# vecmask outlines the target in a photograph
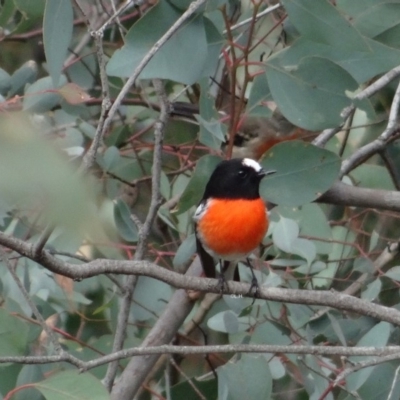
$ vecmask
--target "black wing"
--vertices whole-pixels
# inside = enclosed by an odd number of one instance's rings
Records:
[[[199,256],[205,275],[209,278],[216,278],[216,273],[215,262],[212,256],[205,250],[196,233],[196,244],[197,252]]]

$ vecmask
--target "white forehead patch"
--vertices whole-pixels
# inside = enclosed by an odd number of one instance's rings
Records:
[[[257,173],[261,171],[262,169],[261,165],[257,162],[254,160],[248,158],[244,158],[242,162],[243,165],[249,167],[253,168]]]

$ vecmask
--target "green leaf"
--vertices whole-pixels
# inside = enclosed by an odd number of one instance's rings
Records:
[[[281,0],[289,16],[290,21],[303,36],[312,40],[331,45],[351,50],[370,51],[363,37],[339,11],[327,0],[320,0],[316,2],[312,0]]]
[[[120,153],[118,148],[114,146],[111,146],[107,148],[102,157],[102,168],[106,171],[112,171],[114,167],[118,166],[119,165],[120,157]]]
[[[353,92],[358,88],[358,84],[348,72],[335,63],[327,59],[318,57],[303,57],[296,66],[281,65],[276,61],[272,61],[267,70],[267,78],[272,95],[283,115],[296,126],[315,131],[337,126],[342,122],[341,111],[351,104],[351,99],[346,95],[346,91]]]
[[[354,261],[353,267],[353,271],[358,271],[364,273],[373,273],[374,271],[374,265],[372,261],[368,258],[360,257],[361,258],[356,258]]]
[[[114,203],[114,217],[117,228],[119,233],[123,239],[129,242],[136,242],[138,239],[138,229],[136,225],[131,218],[131,213],[126,203],[123,200],[119,199]]]
[[[209,60],[209,43],[207,42],[206,27],[203,16],[195,15],[180,28],[154,56],[140,75],[140,79],[150,79],[155,78],[168,79],[190,85],[200,79],[206,66],[210,63],[215,64],[219,59],[214,55],[215,60]],[[136,23],[132,27],[125,38],[125,45],[112,56],[107,66],[107,74],[122,77],[129,77],[152,47],[176,21],[182,14],[165,0],[157,4]],[[216,28],[208,38],[215,41]],[[213,24],[209,21],[207,28]],[[210,50],[215,54],[215,48]]]
[[[21,391],[16,393],[15,400],[42,400],[43,398],[40,393],[35,389],[29,387],[29,384],[37,382],[44,379],[42,368],[40,365],[24,365],[21,370],[18,376],[16,387],[24,385],[28,385],[28,387]]]
[[[329,254],[332,246],[330,242],[332,238],[331,229],[326,216],[319,204],[312,203],[308,204],[305,204],[299,207],[278,206],[271,211],[272,215],[276,213],[281,216],[295,220],[298,224],[300,229],[300,234],[303,236],[311,236],[321,239],[319,240],[311,240],[315,246],[318,254]]]
[[[50,110],[60,103],[61,97],[55,90],[55,88],[53,84],[53,80],[49,77],[45,77],[38,80],[31,85],[29,87],[26,91],[23,101],[23,110],[30,111],[36,113],[42,113]],[[61,76],[59,80],[61,85],[67,83],[65,76]]]
[[[276,173],[266,178],[261,182],[260,189],[261,196],[273,203],[291,206],[298,206],[312,201],[319,197],[332,186],[338,175],[340,167],[340,158],[335,154],[324,149],[318,148],[302,141],[290,141],[275,145],[265,156],[261,163],[266,170],[276,170]]]
[[[274,244],[280,249],[288,253],[290,253],[292,249],[292,245],[294,241],[298,238],[299,231],[299,227],[296,221],[287,218],[281,217],[278,223],[275,223],[272,236]]]
[[[355,28],[362,34],[371,38],[372,38],[395,26],[399,23],[400,5],[398,2],[378,2],[372,6],[363,8],[361,14],[360,12],[352,22]]]
[[[326,58],[337,64],[351,74],[357,82],[361,84],[379,74],[388,72],[386,71],[397,66],[400,55],[400,51],[371,39],[366,39],[369,47],[368,51],[346,49],[339,46],[333,46],[317,42],[304,38],[300,38],[289,48],[281,52],[276,58],[280,59],[280,63],[287,66],[296,65],[304,58],[312,54],[317,57]],[[369,102],[363,102],[363,108],[367,109],[368,113],[371,113],[371,107]]]
[[[42,16],[44,11],[45,7],[46,0],[14,0],[14,2],[16,6],[26,17],[27,18],[37,18]]]
[[[305,259],[306,260],[308,265],[312,265],[311,264],[314,260],[316,256],[316,250],[315,246],[313,242],[307,239],[300,238],[296,238],[292,244],[291,251],[291,253],[299,256]]]
[[[10,80],[11,87],[9,92],[9,96],[13,96],[17,94],[22,94],[24,89],[26,85],[34,82],[37,76],[37,64],[33,61],[28,61],[15,71],[11,77],[11,82]]]
[[[381,322],[377,324],[364,335],[356,345],[360,347],[365,346],[382,347],[386,346],[389,339],[390,334],[391,330],[391,325],[386,322]],[[367,380],[369,378],[376,367],[372,366],[360,370],[348,376],[346,380],[347,382],[347,390],[354,391],[360,388]],[[371,357],[358,356],[348,357],[352,363],[356,363],[364,360],[371,359]]]
[[[43,25],[43,41],[47,64],[54,86],[58,85],[59,80],[63,66],[72,37],[73,27],[73,12],[71,2],[70,0],[46,0],[46,4]]]
[[[239,329],[239,325],[238,318],[237,314],[232,311],[228,310],[229,311],[224,311],[216,314],[210,318],[209,318],[207,322],[207,326],[211,329],[215,331],[227,333],[237,333]]]
[[[387,168],[379,165],[363,164],[351,171],[350,176],[354,179],[356,187],[357,186],[365,187],[375,189],[395,190],[393,182],[388,172]]]
[[[206,155],[199,159],[197,163],[196,167],[191,179],[183,192],[178,205],[178,213],[180,214],[186,211],[195,205],[199,203],[203,195],[205,187],[212,173],[217,165],[221,160],[219,157],[214,156],[210,155]]]
[[[260,74],[255,77],[252,83],[251,88],[250,95],[246,107],[246,114],[252,116],[259,116],[265,118],[270,118],[273,114],[272,110],[262,104],[268,101],[272,101],[272,98],[268,84],[266,74]]]
[[[400,281],[400,266],[396,266],[391,268],[383,275],[385,276],[396,281]]]
[[[183,241],[179,247],[174,257],[173,261],[173,265],[176,267],[181,266],[187,262],[188,262],[195,252],[196,250],[196,245],[195,236],[196,235],[192,234],[183,240]]]
[[[262,356],[258,356],[243,354],[237,362],[229,362],[217,369],[218,379],[218,399],[240,400],[247,399],[270,399],[272,392],[272,378],[266,358]]]
[[[79,373],[81,372],[71,370],[62,372],[52,375],[47,379],[34,385],[43,395],[48,400],[69,400],[73,399],[80,400],[90,400],[94,399],[99,400],[107,400],[111,398],[101,381],[97,379],[89,373]]]
[[[322,271],[314,276],[313,281],[314,287],[330,287],[338,269],[342,259],[348,256],[352,250],[352,246],[343,244],[344,243],[352,243],[355,239],[355,234],[351,231],[343,227],[339,226],[335,226],[332,230],[332,250],[329,255],[329,260],[333,260],[327,264],[327,268]]]
[[[0,94],[5,95],[6,95],[11,86],[11,78],[9,74],[4,70],[0,68]]]
[[[161,281],[145,276],[140,276],[134,294],[134,303],[132,308],[131,317],[136,321],[144,321],[151,320],[160,315],[164,310],[172,294],[172,290],[171,286]]]
[[[216,150],[220,150],[221,144],[225,139],[225,135],[227,130],[225,125],[218,120],[212,119],[208,121],[201,117],[201,115],[197,115],[196,118],[199,123],[200,127],[199,137],[199,141],[206,146]]]
[[[380,279],[378,279],[380,278],[376,279],[372,282],[368,284],[366,288],[362,291],[361,296],[362,299],[372,302],[373,301],[378,297],[381,291],[382,285],[382,283]]]
[[[0,307],[0,356],[15,356],[24,355],[26,349],[28,337],[29,328],[25,322],[17,317],[10,314],[4,309]]]

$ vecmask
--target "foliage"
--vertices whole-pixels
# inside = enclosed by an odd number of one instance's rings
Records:
[[[74,0],[5,0],[0,3],[2,49],[0,68],[0,215],[1,232],[0,391],[2,398],[34,399],[147,398],[152,394],[172,398],[371,399],[400,397],[399,366],[397,358],[386,361],[384,347],[398,343],[400,268],[397,264],[400,200],[398,124],[400,0],[284,0],[275,6],[261,0],[209,0],[182,21],[192,2],[179,0],[101,2]],[[171,285],[175,271],[184,274],[196,255],[192,216],[210,174],[220,159],[244,154],[259,158],[266,169],[278,171],[263,181],[260,195],[270,203],[270,226],[259,254],[252,259],[263,296],[283,296],[273,302],[239,295],[233,290],[221,296],[180,292],[176,287],[200,288],[201,282],[186,280],[184,285]],[[111,359],[94,366],[86,362],[119,350],[118,335],[125,338],[122,349],[173,343],[190,346],[213,344],[290,346],[275,351],[242,353],[235,347],[228,353],[209,352],[206,358],[191,353],[164,359],[154,368],[157,357],[137,358],[140,368],[124,376],[131,364],[127,356],[121,356],[113,373]],[[348,355],[347,362],[314,346],[382,349],[382,354]],[[137,375],[142,392],[121,392],[119,381],[132,388]],[[342,293],[363,299],[353,307],[343,303]],[[252,278],[246,265],[238,265],[242,283]],[[290,352],[294,344],[306,348],[300,357]],[[158,46],[175,23],[177,28],[163,46]],[[137,283],[129,271],[144,266]],[[325,303],[329,289],[338,302]],[[81,280],[77,272],[94,270]],[[304,301],[292,300],[299,292],[304,294]],[[174,317],[185,322],[174,328]],[[175,302],[178,291],[185,300]],[[151,56],[146,67],[142,59]],[[165,322],[161,316],[174,315]]]

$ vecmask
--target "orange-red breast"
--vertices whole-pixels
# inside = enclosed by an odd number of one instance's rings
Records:
[[[259,194],[259,184],[265,176],[276,171],[265,171],[258,162],[248,158],[222,161],[213,172],[206,186],[203,197],[195,213],[194,218],[196,225],[196,237],[197,249],[206,277],[216,277],[216,270],[215,266],[217,261],[225,261],[224,266],[221,266],[221,277],[228,262],[244,259],[259,246],[268,228],[268,216],[266,207]],[[257,285],[253,270],[253,285]]]

